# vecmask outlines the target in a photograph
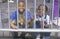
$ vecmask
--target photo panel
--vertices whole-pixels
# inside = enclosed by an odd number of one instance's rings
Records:
[[[12,29],[12,23],[14,25],[13,27],[18,29],[19,28],[20,29],[20,28],[39,28],[39,29],[42,28],[42,29],[45,29],[46,28],[46,29],[60,29],[58,28],[60,26],[59,23],[60,21],[59,20],[60,19],[59,16],[60,16],[60,5],[59,5],[59,0],[12,0],[12,1],[10,1],[11,0],[5,1],[0,3],[1,6],[0,6],[0,23],[2,26],[1,27],[5,29],[6,28],[6,29],[9,29],[10,28]],[[24,2],[20,4],[20,2]],[[46,25],[48,25],[47,27]],[[47,18],[48,17],[48,18]],[[16,27],[15,26],[16,26]],[[46,26],[46,27],[45,27]]]
[[[9,23],[10,21],[9,26],[10,24],[9,28],[11,29],[18,28],[17,23],[17,0],[11,0],[13,1],[8,0],[8,7],[9,19]]]
[[[48,9],[47,15],[48,14],[50,18],[49,21],[50,19],[49,24],[49,29],[58,29],[59,25],[59,0],[50,0],[50,2],[48,3],[49,2],[44,3],[47,5]],[[49,1],[49,0],[48,0],[48,1]]]
[[[9,19],[8,14],[8,1],[4,1],[0,2],[0,11],[1,15],[0,13],[1,19],[1,23],[2,29],[9,29],[9,22],[8,17]]]
[[[46,14],[47,16],[47,20],[46,21],[48,25],[48,29],[54,28],[53,27],[53,23],[52,23],[54,10],[54,0],[45,0],[45,4],[47,7],[46,11],[47,10]]]
[[[25,29],[27,24],[26,20],[27,22],[26,17],[26,9],[27,11],[26,6],[26,0],[18,0],[17,5],[17,12],[18,10],[17,14],[17,18],[18,28],[21,29]]]
[[[59,20],[58,18],[58,25],[60,30],[60,3],[59,5],[60,0],[57,1],[59,1],[58,4],[58,14],[59,12],[58,16]]]
[[[2,25],[1,14],[2,14],[1,11],[1,6],[0,9],[0,26],[1,24],[0,29],[2,29]]]
[[[53,15],[51,16],[53,16],[52,20],[54,20],[52,22],[54,30],[55,29],[59,29],[59,0],[54,0],[54,5],[53,9],[54,7],[53,11]]]
[[[26,17],[27,18],[27,28],[34,28],[35,27],[34,25],[36,24],[34,24],[34,18],[35,18],[35,14],[34,14],[35,13],[34,11],[35,11],[35,2],[36,0],[27,0],[27,6],[26,6],[27,14],[26,15],[28,16]],[[30,20],[30,21],[29,20]],[[28,21],[29,21],[29,22]]]
[[[35,6],[36,10],[35,13],[36,11],[35,21],[37,30],[38,29],[44,29],[44,21],[45,9],[44,10],[45,6],[44,8],[45,4],[45,0],[36,0],[36,8]]]

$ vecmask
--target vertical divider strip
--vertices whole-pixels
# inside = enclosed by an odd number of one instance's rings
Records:
[[[19,30],[18,18],[18,0],[17,1],[17,24]]]
[[[36,27],[36,0],[34,0],[34,30]]]
[[[10,10],[9,5],[9,0],[8,1],[8,16],[9,28],[10,30],[10,14],[9,11],[10,13],[9,8]]]
[[[44,7],[43,16],[45,15],[45,0],[44,1],[44,5],[43,9]],[[41,19],[43,19],[43,30],[44,28],[44,17]]]
[[[0,7],[0,17],[1,29],[3,28],[2,25],[2,20],[1,15],[2,17],[1,9]]]
[[[27,0],[25,1],[26,5],[26,24],[25,27],[26,25],[25,29],[27,29]]]
[[[58,10],[58,15],[57,18],[58,16],[57,20],[57,24],[59,27],[59,3],[57,1],[58,5],[58,8],[57,6]],[[58,0],[58,1],[59,1],[60,0]],[[58,27],[57,28],[58,30]]]
[[[53,1],[53,2],[52,6],[53,4],[52,9],[52,19],[51,30],[53,27],[53,19],[54,7],[54,0]]]

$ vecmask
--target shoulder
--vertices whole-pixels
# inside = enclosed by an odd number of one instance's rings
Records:
[[[15,11],[12,13],[16,15],[17,13],[17,11]]]
[[[15,11],[10,14],[12,15],[16,15],[18,13]]]
[[[50,18],[50,16],[48,15],[46,15],[46,18]]]
[[[28,9],[26,12],[26,9],[24,13],[27,13],[25,12],[30,13],[30,12]]]
[[[26,13],[24,14],[31,15],[30,10],[29,12],[28,10],[23,13]]]
[[[46,15],[47,22],[49,19],[50,21],[50,16],[48,15]]]
[[[15,11],[11,13],[10,18],[12,19],[16,17],[17,15],[16,11]]]

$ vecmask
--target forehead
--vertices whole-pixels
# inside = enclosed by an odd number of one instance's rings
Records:
[[[18,5],[24,5],[24,2],[19,2]]]
[[[39,8],[43,8],[45,6],[39,6]]]

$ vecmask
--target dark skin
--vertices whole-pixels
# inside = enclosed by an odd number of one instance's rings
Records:
[[[19,2],[18,5],[18,9],[20,12],[20,14],[24,14],[23,13],[25,9],[25,7],[24,2]],[[15,23],[13,19],[13,21],[11,20],[10,19],[10,24],[12,28],[13,29],[17,29],[19,28],[15,25],[13,24]],[[31,20],[27,20],[27,23],[31,22]],[[18,19],[18,24],[20,22]]]

